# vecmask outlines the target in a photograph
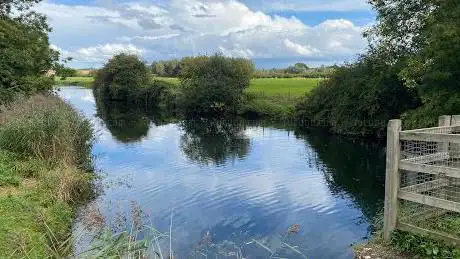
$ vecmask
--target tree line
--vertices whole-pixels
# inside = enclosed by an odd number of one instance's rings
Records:
[[[364,34],[369,43],[367,49],[356,62],[336,69],[334,73],[316,89],[306,96],[297,107],[298,118],[326,122],[334,132],[348,134],[371,135],[385,132],[385,124],[379,123],[363,125],[370,121],[387,121],[394,118],[403,118],[404,128],[434,126],[440,114],[460,114],[460,58],[459,54],[460,24],[460,0],[370,0],[369,2],[377,13],[377,23]]]
[[[323,66],[316,68],[311,68],[307,65],[303,63],[297,63],[286,68],[259,69],[254,72],[253,75],[254,78],[292,78],[296,77],[313,78],[326,78],[330,76],[338,66]],[[164,77],[179,77],[184,66],[183,61],[185,59],[174,59],[170,60],[163,60],[155,61],[151,64],[151,68],[152,72],[155,76]]]

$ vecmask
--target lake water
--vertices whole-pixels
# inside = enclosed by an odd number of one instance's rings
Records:
[[[240,247],[246,258],[270,258],[270,253],[253,239],[275,252],[272,258],[352,258],[351,245],[370,236],[371,229],[370,222],[383,207],[384,183],[384,150],[379,143],[351,140],[329,135],[322,131],[305,132],[299,131],[288,125],[249,121],[174,121],[145,111],[129,109],[123,105],[96,104],[91,90],[71,87],[64,87],[58,93],[94,122],[97,133],[97,141],[94,147],[96,167],[103,176],[103,192],[88,209],[84,207],[76,226],[83,225],[86,210],[94,210],[94,206],[106,219],[105,224],[120,228],[130,228],[135,212],[141,210],[142,224],[152,226],[161,231],[168,232],[172,215],[172,245],[176,258],[203,258],[205,253],[211,258],[236,258],[234,252]],[[295,249],[282,245],[282,241]],[[86,245],[82,240],[80,249]],[[207,242],[204,249],[203,238]]]

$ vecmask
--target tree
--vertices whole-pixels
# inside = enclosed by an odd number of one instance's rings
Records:
[[[425,20],[423,30],[417,35],[416,39],[419,44],[419,51],[408,58],[408,66],[401,71],[401,76],[409,87],[416,88],[422,99],[424,106],[415,111],[409,112],[405,118],[409,127],[433,126],[437,120],[437,116],[445,114],[460,114],[460,58],[458,54],[460,51],[460,22],[459,18],[460,10],[460,2],[455,0],[445,0],[439,2],[437,6]]]
[[[377,53],[369,53],[361,57],[359,61],[354,64],[338,68],[331,78],[323,82],[315,89],[306,96],[304,100],[297,105],[297,116],[303,119],[315,122],[322,126],[326,126],[338,133],[356,135],[385,135],[386,122],[390,119],[398,117],[402,113],[417,106],[419,102],[414,89],[405,87],[403,82],[399,79],[398,74],[404,64],[403,62],[393,65],[386,64],[385,59],[380,57]]]
[[[216,113],[234,113],[240,103],[244,89],[248,87],[254,69],[254,65],[250,60],[239,58],[228,58],[218,54],[213,56],[204,56],[184,58],[182,62],[183,66],[180,76],[181,86],[181,95],[180,102],[187,113],[199,113],[203,114]]]
[[[38,91],[50,90],[54,81],[50,78],[45,78],[45,72],[53,68],[56,64],[59,53],[50,49],[48,35],[50,29],[46,21],[46,17],[29,9],[40,0],[5,0],[0,5],[0,103],[9,100],[17,93],[29,94]]]
[[[241,122],[235,121],[228,121],[216,119],[202,119],[188,120],[183,121],[179,124],[184,132],[180,141],[180,146],[185,155],[191,160],[198,163],[207,165],[212,164],[218,165],[223,164],[229,160],[234,160],[244,158],[249,153],[250,145],[250,141],[244,134],[245,127]]]
[[[165,70],[165,66],[163,62],[159,61],[160,62],[156,62],[152,63],[152,71],[154,75],[161,76],[165,76],[166,74]]]
[[[148,86],[152,82],[150,73],[147,67],[136,55],[118,54],[111,58],[97,73],[95,79],[93,90],[97,94],[102,94],[105,98],[116,99],[126,99],[128,95],[134,92],[140,91],[140,89]]]
[[[293,66],[291,66],[286,69],[286,71],[287,73],[298,74],[306,73],[307,72],[309,68],[306,64],[302,63],[297,63]]]

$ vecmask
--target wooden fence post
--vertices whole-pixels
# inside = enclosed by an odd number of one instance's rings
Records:
[[[397,197],[400,184],[399,162],[400,158],[400,144],[399,137],[401,129],[401,120],[390,120],[387,129],[387,140],[386,163],[385,197],[384,212],[384,240],[389,241],[391,236],[392,231],[396,228],[397,219],[399,207],[398,197]]]
[[[460,126],[460,115],[452,115],[451,124],[451,125],[456,126]]]
[[[439,116],[438,122],[438,126],[441,127],[447,126],[451,126],[452,118],[452,116],[448,115],[441,115],[443,116]],[[449,144],[448,142],[446,143],[440,143],[438,147],[438,152],[443,153],[447,153],[447,157],[448,159],[453,155],[449,152],[451,151],[449,148]],[[447,193],[445,189],[444,188],[440,188],[439,195],[442,199],[447,199]],[[450,186],[451,182],[450,178],[446,178],[442,176],[437,176],[441,179],[444,179],[448,181]],[[451,129],[447,132],[442,132],[445,133],[452,133]]]
[[[451,123],[452,117],[448,115],[441,115],[443,116],[439,116],[438,125],[439,127],[450,126],[451,126]],[[439,145],[439,149],[438,152],[448,152],[449,150],[449,143],[442,143]],[[453,132],[449,132],[447,133],[451,133]]]
[[[460,157],[460,144],[451,144],[450,155],[450,157],[456,158]],[[452,115],[451,122],[451,126],[460,126],[460,115]],[[460,179],[455,179],[454,182],[456,184],[460,184]],[[455,133],[455,131],[452,133],[456,134],[460,133],[460,132],[456,131]]]

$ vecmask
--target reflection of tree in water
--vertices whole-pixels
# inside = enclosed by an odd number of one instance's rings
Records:
[[[199,119],[195,120],[189,120],[181,122],[181,128],[185,131],[181,139],[181,148],[188,158],[201,164],[206,164],[213,163],[219,165],[224,163],[230,159],[242,159],[248,154],[250,146],[250,141],[244,134],[245,126],[242,122],[211,119]]]
[[[132,107],[127,103],[108,100],[101,98],[96,98],[97,116],[103,120],[107,128],[114,137],[118,140],[125,143],[140,141],[142,138],[146,137],[149,129],[150,120],[142,109]]]
[[[153,123],[158,126],[166,124],[174,121],[173,117],[165,109],[161,109],[157,107],[147,107],[144,105],[135,104],[127,102],[110,100],[96,97],[97,116],[103,120],[110,133],[119,141],[126,143],[139,141],[146,137],[151,123]]]
[[[305,139],[312,149],[313,154],[308,154],[310,167],[315,167],[324,173],[327,182],[332,192],[337,195],[345,195],[353,199],[355,205],[361,209],[367,220],[373,221],[378,212],[383,208],[385,173],[385,152],[382,143],[359,140],[344,139],[343,137],[334,136],[321,132],[314,131],[312,134],[304,132],[296,132],[296,137]]]

